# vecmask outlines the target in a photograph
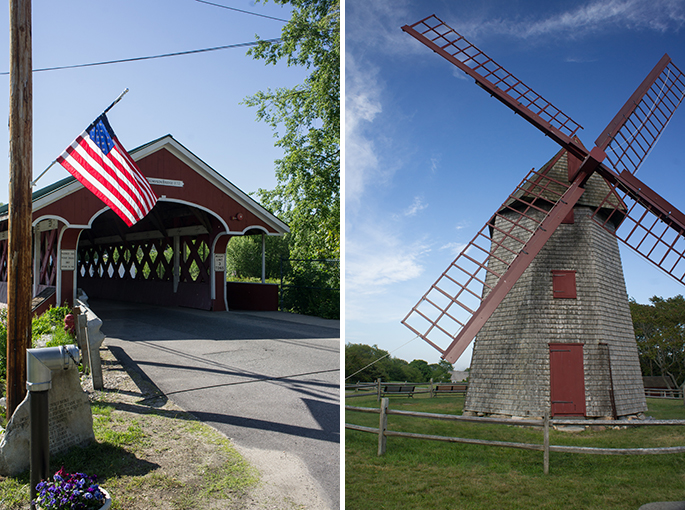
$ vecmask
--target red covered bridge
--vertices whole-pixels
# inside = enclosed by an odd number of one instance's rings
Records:
[[[71,176],[33,193],[33,229],[34,239],[33,294],[52,295],[45,304],[73,304],[79,287],[90,297],[227,311],[226,274],[226,246],[231,237],[246,235],[282,235],[289,231],[286,225],[201,160],[172,137],[168,135],[129,152],[160,198],[156,205],[145,218],[130,228],[94,195]],[[0,209],[0,301],[6,302],[8,240],[8,214],[5,206]]]

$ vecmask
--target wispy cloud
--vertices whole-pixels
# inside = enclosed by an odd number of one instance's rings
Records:
[[[345,178],[346,198],[349,203],[356,203],[361,197],[367,184],[379,170],[379,163],[373,138],[365,136],[365,130],[382,111],[381,95],[382,85],[378,82],[375,69],[371,66],[358,66],[356,60],[349,52],[346,58],[346,85],[345,132],[346,159]]]
[[[685,2],[678,0],[593,0],[570,10],[550,14],[540,18],[529,16],[515,20],[499,18],[486,21],[472,21],[459,24],[459,29],[468,37],[495,35],[508,35],[523,39],[533,39],[543,37],[569,37],[573,38],[606,31],[607,29],[652,30],[659,32],[678,31],[685,25]]]
[[[415,197],[413,202],[409,208],[404,211],[404,217],[412,217],[416,215],[421,211],[427,208],[429,206],[424,203],[420,197]]]
[[[356,231],[352,239],[348,236],[345,261],[346,265],[345,283],[346,303],[346,320],[367,323],[396,323],[401,319],[424,289],[415,288],[424,272],[424,261],[430,249],[417,240],[409,244],[402,242],[397,234],[377,223],[362,225],[362,231]]]
[[[440,250],[446,250],[450,253],[456,258],[464,249],[468,245],[465,243],[450,242],[440,247]]]
[[[404,245],[390,235],[379,234],[370,239],[355,241],[346,243],[346,293],[351,294],[374,294],[385,291],[387,286],[413,279],[421,275],[424,270],[423,266],[420,262],[420,257],[426,252],[427,248],[420,245],[408,246]]]
[[[413,39],[402,32],[401,27],[408,23],[415,21],[410,4],[416,4],[415,0],[365,0],[353,2],[346,7],[348,19],[354,18],[353,22],[348,22],[346,26],[346,44],[360,47],[373,47],[376,51],[390,55],[423,54],[424,48]]]

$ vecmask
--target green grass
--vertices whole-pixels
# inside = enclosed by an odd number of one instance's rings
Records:
[[[177,510],[208,508],[220,501],[224,505],[239,498],[259,482],[258,473],[233,448],[229,440],[215,430],[180,411],[171,411],[140,407],[137,414],[117,412],[119,404],[100,401],[91,404],[96,441],[83,448],[72,448],[68,453],[51,457],[51,472],[62,466],[69,472],[83,472],[97,475],[99,481],[113,496],[112,510],[162,508]],[[16,477],[0,477],[0,510],[26,510],[29,496],[29,470]],[[191,455],[188,465],[165,468],[148,459],[150,455],[163,454],[179,447],[187,448]],[[202,457],[192,458],[192,452],[203,443],[213,445],[211,461]],[[168,441],[158,446],[160,436]],[[181,441],[173,441],[174,436]]]
[[[532,508],[599,509],[635,509],[650,501],[685,501],[685,454],[638,456],[608,456],[550,453],[550,475],[543,475],[543,452],[392,437],[387,438],[387,453],[381,457],[377,456],[378,435],[345,430],[345,510],[386,509],[528,509]],[[685,445],[685,427],[642,427],[618,430],[610,429],[572,433],[551,430],[550,444],[605,447],[649,447]],[[387,422],[390,430],[459,437],[542,444],[543,430],[501,425],[487,425],[440,421],[390,415]],[[433,399],[417,395],[414,399],[393,396],[390,400],[390,409],[453,414],[462,414],[463,396],[443,396]],[[685,408],[682,401],[648,399],[649,415],[659,419],[685,419]],[[378,428],[378,415],[346,411],[346,422]],[[375,397],[350,399],[347,404],[362,407],[378,407]]]

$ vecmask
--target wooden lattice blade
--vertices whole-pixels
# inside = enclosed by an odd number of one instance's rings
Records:
[[[665,54],[594,143],[605,152],[609,163],[619,174],[625,171],[635,174],[640,165],[656,142],[674,113],[685,97],[685,76],[671,61]]]
[[[572,185],[552,178],[547,172],[564,152],[562,150],[558,156],[540,171],[531,171],[493,216],[411,310],[402,322],[407,327],[439,351],[449,362],[455,362],[470,343],[477,332],[491,314],[583,193],[579,183]],[[449,342],[447,348],[440,347]]]
[[[475,79],[476,83],[516,113],[520,115],[578,158],[583,159],[587,153],[572,139],[581,126],[502,67],[436,16],[432,15],[414,24],[402,26],[402,30],[409,34]]]
[[[593,219],[635,251],[681,283],[685,283],[685,214],[643,183],[636,177],[626,170],[617,175],[604,167],[598,170],[614,188],[593,214]]]

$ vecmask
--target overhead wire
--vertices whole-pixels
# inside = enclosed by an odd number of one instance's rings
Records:
[[[354,373],[344,378],[347,380],[357,374],[365,370],[376,363],[387,357],[391,354],[395,352],[406,345],[420,337],[418,335],[413,338],[397,348],[387,353],[383,356],[373,361],[361,369]]]
[[[287,23],[289,20],[279,18],[257,13],[243,10],[223,5],[214,3],[204,0],[196,0],[196,2],[202,3],[225,9],[247,14],[269,19],[275,20]]]
[[[48,67],[43,68],[33,69],[33,72],[39,72],[81,68],[131,62],[196,54],[215,51],[234,48],[255,46],[260,43],[272,43],[281,42],[280,38],[268,39],[207,48],[146,56],[95,62],[90,63]],[[242,13],[283,22],[287,23],[289,20],[284,19],[235,8],[202,0],[196,0],[196,2],[202,3]],[[0,75],[10,75],[9,71],[5,72],[0,72]]]
[[[131,62],[156,59],[196,54],[235,48],[255,46],[261,42],[270,43],[279,42],[281,38],[269,39],[232,44],[200,49],[137,57],[95,62],[91,63],[57,66],[33,69],[33,72],[39,72],[60,70],[90,67]],[[0,75],[9,75],[9,72],[0,72]]]

